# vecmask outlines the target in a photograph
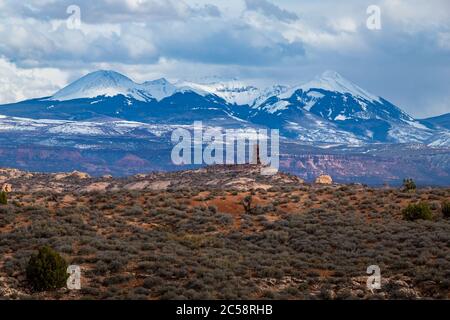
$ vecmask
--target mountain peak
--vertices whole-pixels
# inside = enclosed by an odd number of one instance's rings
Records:
[[[337,80],[339,79],[343,79],[343,78],[338,72],[331,70],[328,70],[324,71],[320,77],[320,78],[325,79],[333,79]]]
[[[129,82],[134,83],[131,79],[124,75],[115,71],[111,70],[100,70],[89,73],[78,80],[102,80],[100,81],[105,82],[107,81],[112,82],[118,84],[125,82]]]
[[[91,75],[95,75],[112,76],[120,76],[125,77],[124,75],[116,71],[112,70],[100,69],[101,70],[97,70],[89,73],[85,76]]]
[[[158,101],[175,93],[177,89],[174,85],[165,78],[161,78],[159,79],[154,80],[150,81],[147,81],[142,84],[143,89]]]
[[[328,91],[343,93],[348,93],[354,96],[362,98],[369,101],[380,101],[378,97],[366,91],[357,85],[346,79],[337,72],[331,70],[327,70],[313,80],[299,87],[304,91],[308,91],[314,89],[320,89]]]
[[[136,85],[131,79],[117,72],[109,70],[97,70],[99,71],[92,72],[84,76],[60,90],[51,97],[51,100],[57,100],[61,101],[84,98],[91,98],[99,96],[113,96],[119,94],[127,95]]]

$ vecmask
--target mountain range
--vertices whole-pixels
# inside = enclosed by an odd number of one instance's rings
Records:
[[[98,159],[98,152],[109,153],[117,147],[127,158],[131,155],[141,163],[146,163],[145,169],[166,169],[169,164],[147,157],[142,158],[135,153],[143,148],[163,150],[170,149],[170,133],[178,126],[192,127],[193,122],[201,120],[206,127],[235,128],[261,127],[279,129],[285,146],[290,145],[286,154],[297,157],[290,150],[298,149],[302,156],[308,147],[308,154],[322,154],[324,149],[342,155],[351,150],[359,150],[360,156],[380,149],[406,149],[415,152],[422,149],[425,156],[450,151],[450,114],[427,119],[415,119],[386,99],[370,93],[333,71],[326,71],[311,81],[297,86],[274,85],[268,88],[260,88],[237,80],[200,83],[185,81],[171,82],[164,78],[138,83],[115,71],[100,70],[86,75],[58,91],[53,95],[0,106],[0,141],[4,141],[3,148],[10,146],[8,150],[0,151],[0,165],[9,163],[3,156],[12,152],[25,146],[31,150],[42,148],[67,148],[77,152],[96,153],[97,162],[108,163],[103,156]],[[48,167],[44,160],[25,159],[14,164],[24,169],[30,168],[46,170],[65,169],[61,165]],[[87,160],[82,160],[90,164],[86,170],[95,173],[110,172],[120,174],[129,173],[109,166],[93,165]],[[438,166],[442,180],[449,177],[448,160]]]

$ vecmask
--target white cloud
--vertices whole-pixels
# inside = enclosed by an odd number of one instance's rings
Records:
[[[389,19],[393,26],[400,27],[406,32],[414,33],[424,30],[430,30],[443,27],[450,27],[450,1],[446,0],[430,0],[426,1],[418,0],[383,0],[380,4],[382,16],[386,17]]]
[[[330,22],[331,27],[336,31],[339,32],[343,31],[346,32],[352,32],[352,33],[357,31],[357,24],[352,17],[343,17],[343,18],[335,19]]]
[[[40,96],[49,93],[51,84],[55,88],[64,83],[62,74],[71,80],[97,68],[116,69],[137,79],[148,80],[162,76],[177,78],[196,78],[214,74],[220,77],[263,78],[264,82],[281,83],[299,83],[326,69],[336,69],[377,94],[384,95],[412,113],[423,108],[421,101],[430,101],[425,97],[446,96],[450,89],[450,54],[450,0],[374,0],[369,3],[381,6],[382,30],[373,33],[365,28],[367,3],[359,0],[336,1],[244,0],[211,1],[207,0],[79,0],[75,3],[81,7],[81,30],[70,30],[66,27],[67,5],[74,4],[73,0],[32,0],[26,1],[0,0],[0,56],[4,56],[2,64],[5,74],[0,74],[2,101]],[[36,76],[13,77],[14,72],[34,71]],[[428,85],[430,78],[437,79],[432,87]],[[409,93],[422,94],[420,100]],[[46,76],[57,79],[43,81]]]
[[[0,103],[7,103],[19,101],[31,98],[47,96],[52,94],[61,87],[67,83],[67,75],[65,72],[52,68],[30,68],[26,69],[18,68],[15,64],[8,61],[4,58],[0,56]]]
[[[298,19],[298,15],[294,12],[289,11],[282,8],[266,0],[245,0],[246,9],[250,11],[255,11],[259,12],[268,17],[274,18],[281,21],[293,21]]]

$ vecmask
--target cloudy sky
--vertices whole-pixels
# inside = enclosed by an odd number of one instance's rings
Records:
[[[111,69],[124,73],[137,82],[159,78],[201,80],[216,78],[236,78],[264,86],[278,83],[291,85],[302,83],[327,70],[335,70],[369,91],[386,98],[418,118],[450,112],[450,0],[321,0],[168,0],[0,0],[0,102],[4,103],[48,95],[86,73],[99,69]],[[377,5],[381,11],[381,30],[367,29],[367,7]],[[74,5],[80,7],[81,25],[76,24],[76,13],[66,9]]]

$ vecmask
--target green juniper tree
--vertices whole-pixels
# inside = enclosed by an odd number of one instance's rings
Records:
[[[0,191],[0,204],[5,205],[8,203],[7,194],[5,191]]]
[[[411,204],[406,207],[403,211],[403,216],[405,220],[407,220],[412,221],[421,219],[424,220],[430,220],[433,218],[431,209],[430,208],[427,202],[421,202],[417,204]]]
[[[441,209],[442,213],[445,218],[450,218],[450,201],[444,201],[442,204]]]
[[[33,255],[29,260],[26,272],[27,279],[33,290],[38,291],[54,290],[65,286],[69,275],[67,272],[68,264],[61,255],[48,246],[44,246],[39,249],[38,253]]]
[[[403,189],[406,191],[415,191],[416,189],[416,185],[413,179],[409,178],[403,180]]]

